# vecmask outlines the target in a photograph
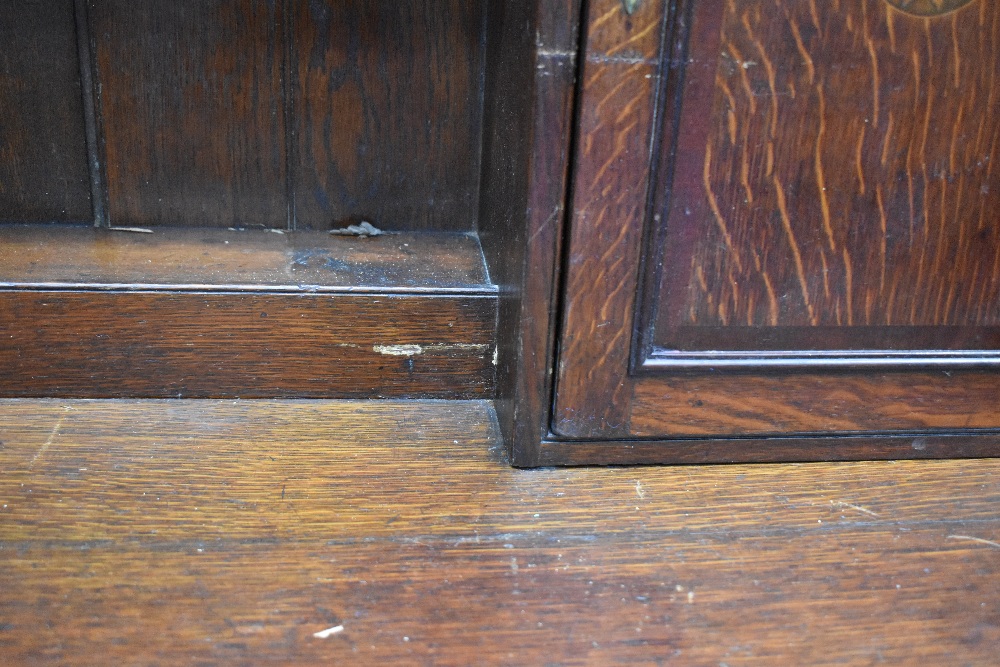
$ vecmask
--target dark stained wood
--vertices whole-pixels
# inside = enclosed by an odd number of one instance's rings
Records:
[[[495,375],[496,287],[489,283],[477,239],[465,234],[403,234],[364,238],[332,236],[324,232],[288,232],[158,228],[151,234],[79,227],[11,226],[0,229],[0,362],[5,371],[0,380],[0,396],[300,396],[345,397],[417,396],[444,398],[492,396]]]
[[[958,9],[973,1],[974,0],[887,0],[893,6],[907,13],[917,16],[940,16]]]
[[[514,465],[535,466],[538,442],[548,431],[552,374],[550,361],[556,320],[555,305],[559,287],[557,263],[561,245],[577,59],[579,7],[575,0],[541,3],[492,3],[489,24],[490,42],[481,203],[478,230],[492,279],[500,288],[496,406],[501,427]]]
[[[662,260],[649,266],[664,266],[654,344],[673,348],[673,326],[893,326],[905,337],[907,326],[997,325],[1000,314],[1000,240],[993,222],[1000,200],[1000,129],[995,122],[1000,51],[1000,7],[981,1],[944,17],[924,20],[899,13],[884,2],[857,0],[817,5],[757,0],[751,2],[699,3],[694,11],[708,23],[721,23],[719,43],[692,40],[691,61],[719,59],[716,71],[695,68],[687,78],[679,143],[663,147],[678,154],[677,178],[663,216]],[[713,336],[704,335],[701,349],[716,349]],[[832,344],[825,335],[806,349]]]
[[[0,381],[0,396],[158,397],[323,397],[368,398],[386,397],[469,398],[493,395],[496,300],[493,296],[448,295],[197,292],[184,291],[138,292],[0,290],[0,365],[6,370]]]
[[[490,283],[478,241],[473,235],[448,233],[404,233],[364,238],[330,235],[325,232],[159,228],[150,234],[98,229],[18,225],[0,227],[0,286],[9,288],[138,289],[227,289],[284,291],[288,292],[361,291],[495,294],[496,287]]]
[[[643,2],[630,17],[619,0],[600,0],[589,5],[586,57],[581,74],[571,223],[567,264],[560,358],[579,361],[559,365],[554,412],[555,431],[564,435],[579,437],[628,435],[627,404],[630,387],[616,378],[628,362],[635,291],[623,287],[636,284],[640,257],[639,252],[653,156],[650,147],[660,71],[659,57],[666,6],[662,1]]]
[[[432,0],[268,3],[240,0],[218,3],[97,0],[80,4],[86,30],[83,52],[92,52],[96,97],[94,125],[95,191],[108,199],[108,216],[96,216],[112,225],[292,228],[325,229],[367,219],[384,228],[400,230],[473,231],[478,203],[484,75],[485,0],[438,2]],[[3,221],[91,220],[80,71],[76,47],[73,2],[57,2],[11,11],[0,28],[11,50],[4,56],[0,98],[9,117],[3,135],[9,173],[2,180]]]
[[[0,640],[8,663],[94,664],[95,655],[114,664],[619,664],[839,665],[848,664],[993,664],[1000,631],[996,600],[1000,592],[1000,460],[937,461],[754,466],[664,467],[518,471],[506,466],[489,404],[480,402],[179,401],[15,401],[0,401],[0,587]],[[339,625],[343,630],[323,640],[313,634]]]
[[[283,2],[260,3],[242,0],[221,3],[96,0],[88,6],[99,87],[99,109],[102,121],[111,225],[261,226],[278,229],[287,227],[285,112],[283,98],[284,40],[282,26]]]
[[[83,107],[73,0],[54,0],[50,2],[28,2],[6,3],[0,17],[0,139],[0,222],[82,222],[92,220]]]
[[[913,20],[882,3],[832,3],[814,17],[808,6],[706,0],[680,4],[665,19],[667,56],[658,51],[654,30],[635,29],[616,3],[592,4],[581,93],[563,324],[552,431],[539,442],[540,463],[601,463],[770,460],[911,456],[988,456],[997,454],[1000,377],[988,368],[929,370],[910,349],[976,349],[995,356],[991,292],[996,252],[987,220],[997,178],[991,169],[997,129],[981,118],[993,116],[996,5],[975,3],[943,18]],[[771,370],[748,356],[743,368],[669,369],[667,322],[674,302],[655,299],[660,278],[667,285],[696,285],[691,293],[711,294],[684,325],[685,350],[900,349],[914,370]],[[778,303],[780,313],[806,313],[806,299],[796,304],[793,282],[824,296],[815,318],[763,321],[759,304]],[[782,279],[772,276],[773,302],[747,277],[780,262]],[[715,288],[758,308],[749,322],[732,315],[734,303]],[[790,228],[800,243],[798,255],[781,242]],[[884,227],[891,243],[884,258],[877,238]],[[690,261],[692,247],[721,260]],[[809,326],[822,341],[789,348],[789,341],[810,341]],[[910,444],[926,438],[937,444],[909,453]],[[823,256],[837,247],[843,272]],[[743,266],[747,275],[729,272],[720,262]],[[932,115],[949,131],[930,130]],[[740,145],[750,154],[741,173]],[[729,222],[754,215],[755,225]],[[785,338],[772,324],[791,326]],[[934,71],[915,83],[913,72]],[[886,287],[872,277],[885,271]],[[886,325],[912,327],[898,334]],[[941,70],[927,64],[940,56]]]
[[[610,465],[665,464],[771,463],[850,461],[864,460],[871,461],[909,459],[980,459],[1000,457],[1000,434],[995,430],[987,434],[922,435],[795,437],[758,437],[742,438],[737,441],[714,438],[673,439],[668,442],[645,440],[586,441],[546,440],[540,444],[537,465]]]
[[[1000,429],[1000,375],[995,370],[973,371],[944,370],[935,372],[914,372],[792,373],[767,376],[714,373],[635,383],[629,429],[635,436],[676,435],[736,435],[793,432],[821,433],[874,432],[889,430],[916,431],[931,429]]]
[[[387,229],[473,230],[478,199],[482,107],[484,0],[453,0],[324,0],[317,2],[295,2],[292,6],[295,156],[293,166],[296,226],[323,229],[365,219]]]
[[[738,352],[737,356],[745,358],[795,350],[799,358],[812,354],[828,359],[844,352],[860,353],[873,350],[911,355],[917,351],[935,351],[936,356],[981,350],[980,357],[986,358],[1000,347],[1000,326],[952,326],[948,325],[898,326],[782,326],[778,327],[720,326],[685,326],[670,328],[670,348],[654,348],[649,359],[679,357],[692,358],[697,356],[697,352],[711,348],[704,356],[725,352]]]

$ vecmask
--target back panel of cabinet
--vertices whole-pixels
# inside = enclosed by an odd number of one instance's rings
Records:
[[[49,3],[17,3],[0,20],[6,47],[0,59],[0,109],[7,120],[0,132],[7,160],[0,168],[0,222],[97,222],[104,225],[327,229],[367,220],[388,230],[474,231],[478,204],[486,0],[327,1],[281,0],[263,3],[242,0],[184,1],[167,3],[106,0],[59,0]]]
[[[5,8],[0,17],[0,115],[0,222],[80,222],[92,219],[83,103],[73,1],[17,4],[16,9]]]

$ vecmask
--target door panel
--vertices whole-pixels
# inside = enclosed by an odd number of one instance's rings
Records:
[[[692,43],[691,59],[719,58],[712,82],[688,76],[677,153],[676,178],[656,247],[661,267],[653,344],[664,350],[847,349],[998,349],[1000,247],[994,217],[1000,203],[1000,189],[993,183],[1000,131],[996,118],[995,78],[999,67],[997,11],[984,2],[934,19],[915,19],[873,0],[818,4],[755,0],[724,5],[718,44]]]
[[[578,124],[578,151],[553,429],[560,437],[607,438],[830,434],[988,429],[1000,426],[997,365],[1000,360],[1000,238],[995,211],[1000,210],[996,78],[1000,65],[1000,7],[977,0],[962,6],[861,0],[797,4],[778,0],[690,0],[668,10],[650,3],[630,17],[619,4],[609,0],[592,5]],[[656,55],[631,72],[606,54],[651,44]],[[659,12],[661,31],[646,27],[644,11]],[[617,66],[615,86],[598,85],[609,68]],[[619,44],[609,48],[604,36],[615,25]]]

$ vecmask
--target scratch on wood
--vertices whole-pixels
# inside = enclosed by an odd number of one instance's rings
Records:
[[[567,50],[538,49],[536,54],[539,59],[544,58],[555,59],[560,60],[575,61],[577,55],[575,51]]]
[[[423,351],[464,351],[487,352],[491,350],[491,345],[487,344],[469,343],[443,343],[439,344],[422,345]]]
[[[971,536],[959,535],[948,535],[945,539],[950,539],[971,541],[987,545],[998,548],[1000,548],[1000,543],[984,539]]]
[[[335,634],[341,633],[344,629],[344,625],[338,625],[312,634],[315,638],[325,639]]]
[[[378,353],[390,356],[403,356],[408,357],[417,356],[426,352],[444,352],[465,351],[481,353],[487,353],[492,350],[492,346],[488,344],[468,343],[441,343],[424,345],[410,344],[384,345],[374,345],[373,350]]]
[[[588,63],[601,64],[646,65],[656,66],[660,64],[656,59],[639,56],[634,56],[628,55],[624,56],[601,54],[588,54],[586,59]]]
[[[831,501],[831,505],[832,504],[838,507],[844,507],[852,509],[867,514],[871,516],[878,517],[879,515],[875,512],[861,506],[849,503],[837,501]]]
[[[60,416],[46,441],[38,450],[29,463],[28,468],[31,469],[35,463],[47,450],[53,443],[60,431],[64,420],[64,416]]]
[[[410,357],[422,354],[424,350],[423,346],[412,344],[405,344],[403,345],[374,345],[373,350],[380,354],[391,356],[401,356]]]

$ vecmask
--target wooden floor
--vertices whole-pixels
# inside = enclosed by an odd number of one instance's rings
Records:
[[[483,402],[193,401],[85,401],[7,400],[0,403],[0,659],[3,664],[129,665],[270,664],[541,664],[816,665],[836,664],[997,665],[1000,652],[1000,460],[515,471],[504,462],[490,404]]]

